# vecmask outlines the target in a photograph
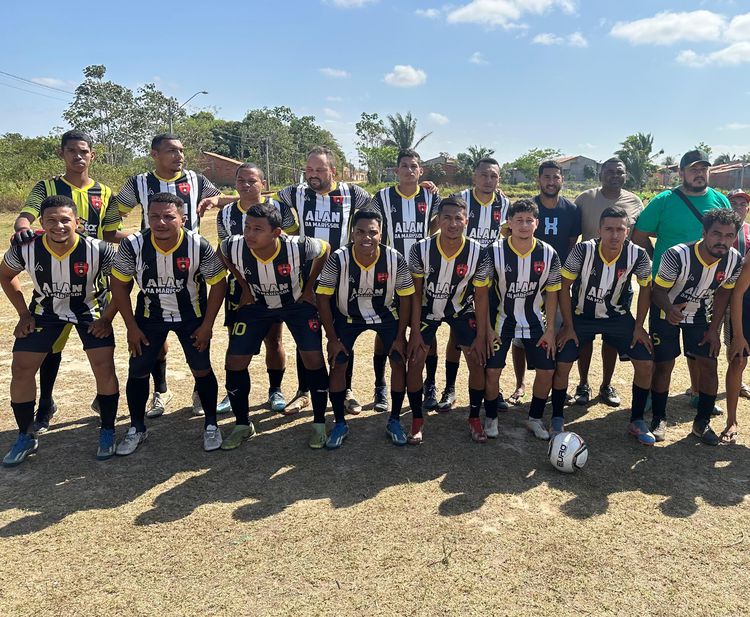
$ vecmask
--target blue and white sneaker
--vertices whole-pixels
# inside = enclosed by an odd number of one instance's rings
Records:
[[[286,407],[286,401],[284,396],[280,390],[275,389],[269,391],[269,396],[268,400],[269,408],[274,412],[280,413],[284,411]]]
[[[26,457],[37,452],[38,446],[38,441],[33,435],[19,432],[17,439],[10,450],[3,459],[3,466],[8,467],[13,467],[19,465],[24,461]]]
[[[655,435],[650,431],[648,426],[644,420],[640,419],[632,422],[628,425],[627,430],[628,434],[634,437],[642,444],[648,446],[653,446],[656,441]]]
[[[336,422],[326,442],[326,448],[331,449],[337,449],[341,446],[349,431],[348,425],[344,422]]]
[[[106,460],[113,457],[116,451],[115,434],[115,429],[100,429],[99,444],[96,456],[97,460]]]
[[[387,423],[386,428],[386,432],[395,445],[406,445],[407,441],[407,437],[403,428],[399,420],[395,418],[390,418]]]
[[[230,413],[232,410],[231,403],[227,394],[217,405],[217,414],[223,414]]]

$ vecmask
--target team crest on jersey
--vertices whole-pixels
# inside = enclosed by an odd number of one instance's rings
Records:
[[[545,266],[545,265],[544,261],[534,261],[533,264],[533,269],[535,274],[540,275],[541,275],[544,270]]]
[[[456,274],[460,277],[465,277],[469,269],[467,264],[457,264],[455,270]]]
[[[187,272],[190,267],[190,258],[186,257],[178,257],[175,261],[178,270],[182,272]]]
[[[190,188],[189,183],[185,182],[184,182],[177,184],[176,187],[179,192],[183,194],[189,194],[190,192]]]
[[[716,283],[720,283],[724,280],[725,276],[725,272],[723,271],[717,271],[715,277]]]
[[[342,205],[344,202],[344,197],[341,195],[336,195],[338,196],[333,196],[332,195],[331,200],[334,205]]]
[[[616,278],[620,278],[626,273],[626,269],[622,268],[616,270]]]
[[[427,210],[427,207],[426,202],[422,201],[418,201],[420,202],[416,202],[416,208],[420,214],[425,214]]]
[[[377,282],[379,283],[383,283],[387,281],[389,277],[387,272],[378,272],[377,275]]]
[[[468,321],[468,326],[473,330],[475,330],[477,328],[476,319],[472,318],[470,318],[466,321]]]
[[[80,277],[84,277],[87,275],[89,268],[89,264],[86,262],[75,262],[73,265],[73,270],[76,275]]]
[[[290,275],[291,273],[291,265],[287,263],[283,264],[278,264],[277,267],[277,271],[280,276],[284,276],[285,277]]]
[[[501,211],[499,210],[494,210],[492,216],[493,220],[496,222],[500,222],[501,218]]]
[[[102,200],[101,196],[93,195],[90,198],[90,203],[93,208],[97,210],[100,210],[102,206]]]
[[[316,332],[318,331],[320,327],[319,322],[317,318],[312,318],[308,320],[308,325],[311,331]]]

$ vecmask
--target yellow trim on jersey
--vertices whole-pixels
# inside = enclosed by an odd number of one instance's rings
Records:
[[[475,287],[485,287],[490,286],[491,282],[492,281],[488,279],[484,280],[474,279],[472,282]]]
[[[178,240],[176,244],[172,248],[167,251],[162,250],[156,243],[154,239],[153,232],[150,235],[150,239],[152,244],[156,251],[162,255],[166,256],[170,255],[182,244],[184,237],[184,228],[180,228],[180,232]]]
[[[465,245],[466,237],[462,235],[460,248],[451,256],[449,256],[443,251],[440,240],[441,236],[438,234],[436,238],[436,242],[438,250],[441,256],[446,260],[451,261],[455,259],[461,252]]]
[[[650,274],[646,279],[640,279],[636,278],[638,284],[642,287],[648,286],[651,282],[652,278]]]
[[[168,178],[163,178],[156,173],[156,171],[153,172],[153,175],[158,179],[163,182],[167,182],[169,183],[174,182],[178,179],[184,174],[183,170],[180,170],[174,177],[167,179]]]
[[[736,284],[734,281],[733,283],[732,283],[725,285],[721,285],[719,286],[725,288],[723,289],[728,289],[730,290],[735,288]]]
[[[575,281],[578,277],[579,276],[569,271],[562,267],[561,271],[561,275],[568,279],[572,281]]]
[[[415,278],[424,278],[425,275],[424,274],[412,273],[412,277]]]
[[[126,275],[114,268],[112,268],[111,273],[114,277],[123,282],[127,283],[133,280],[133,276],[131,275]]]
[[[664,279],[657,274],[656,278],[654,280],[655,283],[660,286],[668,289],[674,286],[674,282],[672,281],[668,281]]]
[[[548,285],[545,287],[545,291],[553,292],[562,290],[561,289],[561,283],[559,283],[552,285]]]
[[[104,231],[118,231],[121,227],[122,223],[120,222],[116,222],[118,223],[112,223],[108,225],[100,227]]]
[[[82,192],[86,192],[97,183],[91,178],[89,183],[81,187],[78,187],[74,185],[67,180],[66,180],[64,176],[60,176],[60,179],[72,189],[78,191]]]
[[[330,245],[327,241],[320,239],[319,241],[321,244],[321,250],[317,257],[318,258],[324,255],[326,251],[326,250]]]
[[[212,286],[216,284],[227,277],[227,270],[222,270],[220,273],[210,279],[207,279],[206,282],[208,285]]]
[[[52,346],[52,353],[57,353],[61,352],[64,348],[69,338],[70,333],[74,324],[68,322],[64,327],[60,335],[54,342]]]
[[[525,253],[520,253],[513,245],[512,236],[508,238],[508,244],[511,249],[517,256],[521,258],[525,258],[529,256],[533,251],[536,247],[537,243],[537,239],[534,237],[532,237],[532,245],[530,249]]]
[[[281,244],[278,236],[275,240],[276,244],[276,248],[273,254],[269,258],[264,260],[257,255],[253,249],[249,252],[261,263],[265,265],[267,264],[277,257],[280,252]]]
[[[400,290],[396,290],[396,294],[399,296],[407,296],[415,294],[416,291],[414,286],[413,285],[405,289]]]
[[[237,208],[244,214],[246,214],[247,210],[254,205],[260,205],[265,204],[267,200],[265,196],[261,196],[261,201],[260,201],[255,204],[250,204],[247,209],[244,209],[241,204],[241,198],[236,201]]]
[[[397,184],[394,188],[397,194],[404,199],[408,200],[412,200],[413,199],[418,195],[419,195],[421,191],[421,187],[417,184],[417,189],[412,195],[408,196],[404,194],[399,190],[398,186]]]
[[[602,252],[601,243],[599,243],[598,249],[599,255],[605,265],[609,267],[618,260],[621,254],[621,250],[612,260],[608,261],[607,261]]]
[[[482,202],[479,198],[476,192],[476,188],[472,188],[472,194],[474,198],[480,205],[480,206],[485,207],[490,205],[494,202],[496,198],[494,192],[492,198],[487,202]]]
[[[56,260],[61,261],[69,257],[72,252],[76,249],[80,241],[80,235],[76,233],[73,246],[67,251],[61,255],[56,254],[50,247],[48,243],[46,233],[42,238],[42,243],[45,248]]]
[[[334,181],[331,186],[331,187],[328,191],[319,193],[318,194],[322,196],[325,196],[332,192],[336,190],[338,186],[338,182]],[[307,186],[310,188],[313,188],[311,187]]]
[[[380,255],[380,246],[377,247],[377,253],[375,258],[373,262],[369,266],[365,266],[359,262],[356,256],[356,251],[354,245],[352,248],[352,254],[354,261],[357,265],[363,271],[367,271],[373,268],[379,259]]]
[[[694,251],[697,258],[703,267],[710,268],[718,262],[721,258],[717,258],[713,263],[708,263],[704,261],[700,255],[698,248],[703,241],[704,240],[699,240],[694,246]]]
[[[318,285],[315,292],[324,295],[331,296],[335,293],[335,289],[334,288]]]

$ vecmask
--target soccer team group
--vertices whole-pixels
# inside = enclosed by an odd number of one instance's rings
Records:
[[[542,441],[564,431],[564,408],[571,403],[585,404],[593,396],[588,380],[593,338],[603,337],[601,400],[616,407],[621,401],[611,382],[617,357],[633,366],[631,417],[626,432],[646,446],[665,439],[670,377],[682,346],[690,368],[692,404],[698,409],[691,431],[705,444],[735,443],[738,433],[736,411],[746,362],[750,268],[741,268],[750,240],[746,218],[750,197],[740,189],[726,196],[708,186],[709,162],[701,150],[686,152],[679,165],[680,186],[657,195],[645,208],[638,197],[623,189],[627,169],[616,157],[602,164],[599,188],[583,192],[573,203],[561,196],[562,170],[553,160],[539,165],[539,195],[511,203],[499,188],[500,165],[489,157],[476,162],[472,187],[441,200],[433,183],[423,182],[420,156],[412,149],[398,153],[395,184],[371,196],[357,185],[335,181],[335,157],[327,147],[314,147],[307,156],[304,182],[267,197],[262,169],[248,162],[236,171],[237,197],[225,196],[201,174],[185,169],[182,142],[173,134],[156,135],[150,147],[155,170],[129,178],[118,193],[88,177],[94,155],[90,136],[77,130],[63,134],[60,152],[65,174],[36,184],[16,221],[13,237],[0,267],[0,285],[20,317],[15,328],[10,396],[19,434],[2,463],[13,467],[38,450],[38,435],[48,430],[56,408],[52,391],[69,333],[75,327],[91,365],[98,393],[91,405],[101,416],[97,459],[133,453],[147,438],[146,418],[161,416],[171,397],[166,378],[167,336],[174,331],[194,378],[193,413],[204,416],[203,449],[234,449],[256,433],[249,414],[251,360],[264,347],[269,380],[268,404],[273,411],[291,415],[312,404],[311,448],[340,448],[349,431],[345,415],[362,411],[351,389],[355,342],[364,331],[374,330],[374,409],[387,415],[386,432],[395,445],[422,443],[426,410],[449,411],[456,401],[455,386],[462,355],[468,368],[469,436],[476,443],[498,436],[498,413],[525,400],[524,370],[535,370],[526,428]],[[126,325],[129,362],[126,390],[130,427],[118,442],[114,429],[119,400],[112,323],[118,312]],[[718,389],[717,360],[722,322],[728,354],[726,426],[719,436],[710,427]],[[226,396],[219,402],[219,385],[210,360],[210,341],[222,306],[229,339],[225,362]],[[280,390],[286,363],[281,331],[284,324],[296,343],[298,392],[288,404]],[[446,388],[438,400],[436,331],[445,322],[451,330],[445,354]],[[209,208],[217,208],[218,248],[199,234],[200,219]],[[510,350],[516,378],[515,391],[506,400],[499,383]],[[141,232],[123,234],[121,219],[137,206],[142,208]],[[216,415],[232,411],[236,423],[223,437]],[[580,381],[574,397],[568,395],[569,373],[577,360]],[[33,284],[32,301],[25,300],[18,275],[25,271]],[[411,425],[406,431],[400,419],[405,397],[411,409]],[[330,400],[335,421],[328,433],[324,416]],[[130,302],[133,284],[139,286],[135,306]],[[633,305],[633,277],[640,289]],[[384,377],[388,361],[391,369],[389,386]],[[550,398],[551,420],[543,419]]]

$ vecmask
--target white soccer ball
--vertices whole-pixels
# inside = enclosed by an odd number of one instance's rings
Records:
[[[574,473],[575,471],[584,467],[588,459],[588,449],[584,440],[576,433],[567,431],[557,434],[549,443],[548,455],[550,463],[558,470],[565,473]]]

